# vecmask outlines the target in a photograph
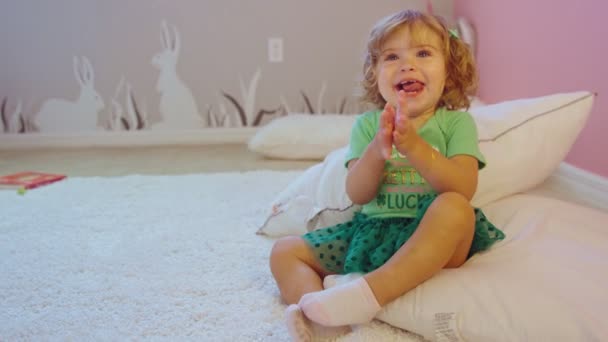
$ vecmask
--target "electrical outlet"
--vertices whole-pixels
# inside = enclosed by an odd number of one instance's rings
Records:
[[[268,56],[269,62],[276,63],[283,62],[283,39],[281,38],[268,38]]]

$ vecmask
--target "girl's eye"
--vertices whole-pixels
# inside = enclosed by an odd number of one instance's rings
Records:
[[[399,59],[397,58],[399,57],[395,54],[389,54],[385,56],[384,60],[387,61],[391,61]]]
[[[430,51],[426,50],[420,50],[419,52],[418,50],[417,56],[420,57],[427,57],[431,56],[431,55]]]

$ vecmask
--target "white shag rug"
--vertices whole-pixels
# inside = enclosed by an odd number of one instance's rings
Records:
[[[254,234],[267,213],[270,201],[301,171],[254,171],[256,172],[157,176],[137,175],[113,178],[68,178],[64,181],[29,191],[23,196],[7,189],[0,192],[0,341],[94,340],[98,341],[143,340],[250,341],[289,341],[283,318],[284,305],[269,270],[268,255],[274,240]],[[341,337],[337,341],[421,341],[421,337],[375,321]]]

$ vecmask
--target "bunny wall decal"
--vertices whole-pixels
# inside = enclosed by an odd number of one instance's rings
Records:
[[[98,113],[105,107],[103,100],[94,87],[94,70],[89,60],[85,57],[79,58],[75,56],[73,58],[73,69],[75,77],[80,87],[80,95],[76,101],[71,101],[63,99],[52,98],[45,101],[41,107],[40,111],[35,115],[34,121],[40,132],[47,133],[78,131],[88,131],[97,130]]]
[[[162,117],[162,121],[153,125],[152,129],[184,129],[201,128],[206,126],[198,110],[197,104],[191,90],[188,87],[178,76],[176,68],[180,50],[181,42],[179,33],[176,27],[172,26],[171,32],[165,20],[162,20],[160,39],[163,50],[154,56],[151,63],[161,71],[156,86],[156,90],[161,94],[160,99],[160,113]]]

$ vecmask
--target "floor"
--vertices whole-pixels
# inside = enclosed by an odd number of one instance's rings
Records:
[[[179,174],[258,170],[287,170],[304,169],[320,161],[294,161],[266,159],[252,152],[248,151],[246,145],[234,144],[232,145],[179,146],[135,147],[91,148],[84,149],[76,148],[54,149],[14,150],[8,151],[0,150],[0,174],[6,174],[21,171],[40,171],[52,173],[62,173],[74,177],[99,176],[118,176],[130,174]]]
[[[0,174],[7,174],[22,171],[37,171],[66,174],[71,177],[86,177],[97,176],[108,177],[135,174],[165,175],[260,170],[303,170],[321,161],[318,160],[296,161],[267,159],[248,150],[245,144],[231,144],[229,145],[195,145],[173,146],[83,148],[43,149],[0,150]],[[527,192],[533,194],[560,199],[608,211],[608,202],[604,200],[600,202],[589,200],[587,195],[578,189],[566,187],[551,176],[545,183]]]

